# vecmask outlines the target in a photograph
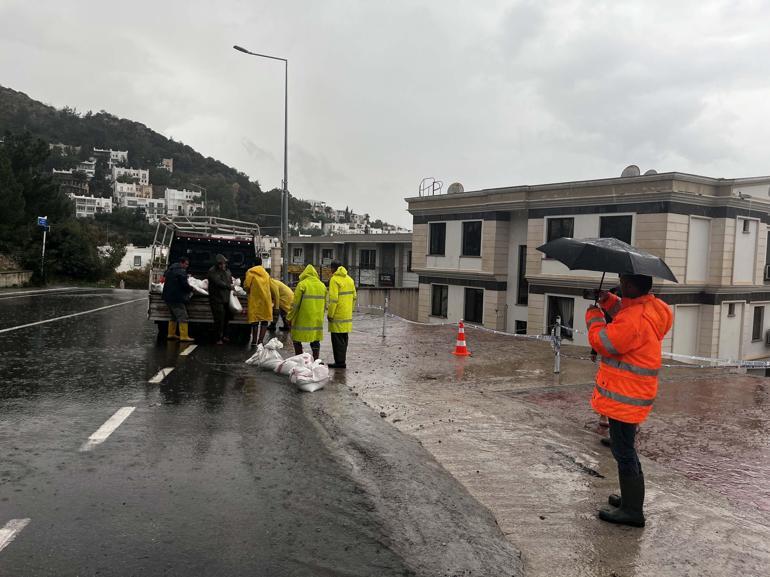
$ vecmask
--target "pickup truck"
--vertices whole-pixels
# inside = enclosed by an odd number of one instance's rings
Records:
[[[260,230],[258,224],[222,218],[206,216],[172,217],[162,216],[158,223],[152,248],[151,257],[152,268],[150,273],[148,319],[157,324],[159,337],[165,336],[170,315],[159,289],[159,284],[164,280],[163,276],[169,265],[185,255],[190,259],[188,274],[199,279],[205,279],[208,271],[215,261],[215,255],[222,254],[229,260],[228,266],[234,278],[244,279],[246,271],[253,266],[257,255],[265,258],[269,255],[262,254]],[[214,323],[207,296],[194,292],[187,306],[191,333],[198,334]],[[244,312],[234,314],[230,324],[240,328],[239,333],[248,334],[248,324],[246,314],[247,296],[238,296]]]

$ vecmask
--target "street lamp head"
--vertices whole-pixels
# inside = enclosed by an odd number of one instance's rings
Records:
[[[251,54],[251,52],[244,48],[237,45],[234,45],[233,48],[238,51],[248,54]]]

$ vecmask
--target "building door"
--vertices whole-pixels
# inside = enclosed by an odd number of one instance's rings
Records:
[[[688,355],[693,356],[697,354],[698,346],[698,336],[700,305],[679,305],[675,307],[675,313],[673,335],[673,354]]]
[[[740,302],[733,302],[721,304],[721,314],[719,336],[719,345],[718,354],[719,358],[728,359],[741,359],[741,347],[743,331],[744,303]]]

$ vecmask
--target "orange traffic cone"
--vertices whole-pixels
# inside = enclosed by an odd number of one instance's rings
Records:
[[[466,344],[464,330],[464,323],[460,319],[458,327],[458,334],[456,343],[456,347],[452,354],[459,356],[470,356],[471,354],[468,350]]]

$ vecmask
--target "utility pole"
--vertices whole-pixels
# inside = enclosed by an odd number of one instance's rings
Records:
[[[47,216],[42,217],[38,217],[37,220],[38,225],[43,231],[42,245],[41,258],[41,279],[45,285],[45,255],[46,241],[47,231],[49,227],[48,223]]]

